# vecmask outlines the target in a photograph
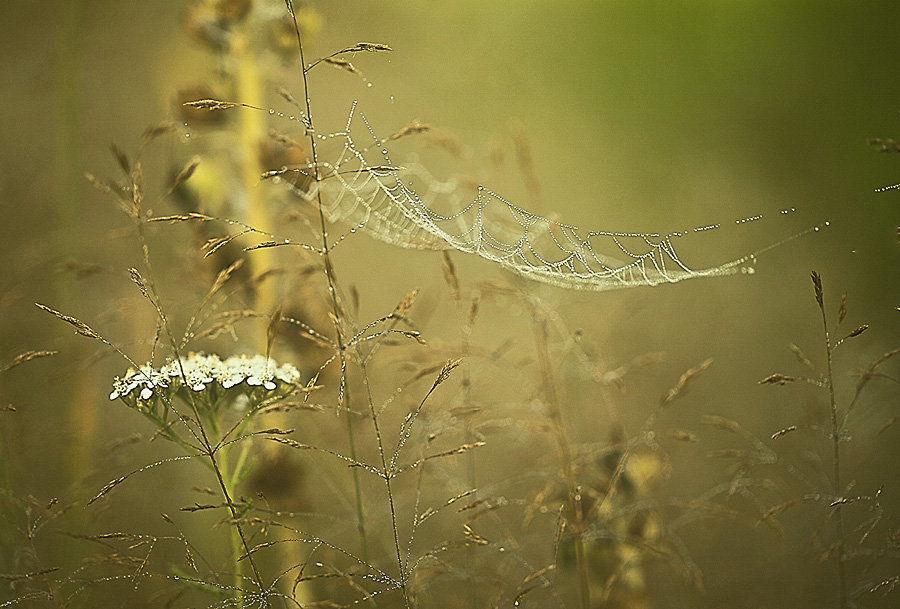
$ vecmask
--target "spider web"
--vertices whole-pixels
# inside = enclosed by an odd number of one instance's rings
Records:
[[[321,180],[308,192],[295,191],[312,203],[320,193],[324,213],[330,222],[343,222],[388,244],[406,248],[459,251],[474,254],[533,280],[569,289],[601,291],[678,282],[694,278],[753,273],[757,255],[811,231],[819,231],[815,226],[756,252],[715,266],[694,270],[681,260],[673,243],[680,237],[719,228],[718,224],[670,234],[586,230],[532,213],[479,184],[474,190],[457,180],[440,181],[416,161],[402,167],[391,164],[386,144],[391,140],[376,137],[364,115],[359,114],[373,142],[360,148],[350,133],[356,112],[355,102],[344,131],[320,139],[343,138],[343,148],[335,162],[319,164]],[[739,224],[762,219],[762,215],[735,221]],[[283,171],[268,172],[267,177],[279,176]],[[378,162],[368,161],[377,155]]]

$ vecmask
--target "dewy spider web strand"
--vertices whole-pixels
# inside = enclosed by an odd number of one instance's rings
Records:
[[[600,291],[679,282],[687,279],[728,275],[740,272],[751,273],[758,255],[809,232],[819,231],[819,226],[810,228],[760,250],[719,265],[700,269],[692,269],[680,259],[672,240],[690,232],[657,233],[588,231],[531,213],[482,186],[478,186],[473,199],[465,195],[466,188],[457,181],[439,181],[417,162],[401,167],[392,165],[384,141],[377,138],[364,115],[359,115],[375,144],[362,148],[358,147],[351,134],[352,123],[357,113],[354,102],[344,131],[329,137],[344,139],[343,147],[334,163],[319,163],[322,178],[308,194],[296,191],[309,201],[321,193],[325,212],[331,222],[340,221],[351,225],[351,232],[361,230],[382,241],[395,246],[418,249],[456,250],[477,255],[528,278],[564,288]],[[380,164],[371,164],[366,156],[373,147],[381,151]],[[718,223],[693,230],[703,232],[719,228]],[[760,220],[762,215],[735,222],[739,224]],[[267,172],[266,177],[277,177],[282,171]],[[603,248],[613,251],[613,256],[601,253]],[[421,185],[417,190],[413,185],[414,181]]]

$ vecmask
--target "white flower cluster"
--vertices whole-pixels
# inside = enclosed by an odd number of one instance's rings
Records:
[[[138,392],[138,399],[145,402],[162,393],[173,394],[184,386],[195,392],[203,392],[208,389],[227,390],[245,384],[248,391],[260,386],[266,392],[272,392],[276,389],[295,386],[300,380],[300,372],[293,365],[278,363],[261,355],[251,356],[232,356],[223,361],[217,355],[195,354],[191,353],[188,357],[169,362],[157,369],[146,365],[137,370],[130,369],[124,377],[115,377],[110,400],[121,398],[127,401],[136,401],[132,392]]]

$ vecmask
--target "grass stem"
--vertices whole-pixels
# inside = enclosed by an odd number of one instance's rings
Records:
[[[583,609],[591,609],[590,577],[584,547],[584,522],[580,488],[578,484],[568,436],[566,430],[550,357],[548,318],[537,302],[532,301],[532,306],[535,318],[534,327],[543,387],[548,407],[548,414],[553,425],[567,491],[567,497],[573,520],[572,532],[579,583],[579,592]]]
[[[820,275],[814,271],[811,275],[814,286],[817,303],[821,313],[824,332],[826,355],[826,381],[829,392],[831,419],[831,432],[833,451],[833,469],[834,491],[836,499],[840,499],[843,494],[841,479],[840,454],[840,442],[841,430],[839,426],[833,374],[833,346],[831,342],[828,320],[824,305],[823,289]],[[849,605],[845,559],[843,514],[841,501],[837,501],[834,508],[837,532],[837,552],[840,600],[840,609],[847,609]]]
[[[346,380],[347,358],[343,335],[340,327],[341,314],[333,268],[331,263],[327,227],[319,183],[322,178],[318,164],[318,154],[310,98],[306,64],[302,40],[293,5],[291,0],[284,1],[292,19],[297,40],[304,91],[306,115],[307,134],[309,138],[313,173],[316,189],[316,196],[321,234],[322,246],[321,250],[335,324],[336,342],[338,347],[341,370],[341,396],[349,396]],[[354,482],[355,502],[357,513],[357,522],[363,559],[368,561],[368,548],[366,532],[364,504],[358,471],[353,472]],[[352,422],[348,415],[347,420],[348,437],[350,446],[350,457],[356,460],[356,450]]]

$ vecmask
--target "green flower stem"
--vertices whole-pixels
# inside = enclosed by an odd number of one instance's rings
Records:
[[[240,606],[243,598],[244,568],[244,562],[240,560],[243,551],[246,547],[242,533],[237,521],[230,527],[231,556],[232,568],[237,605]],[[229,489],[235,489],[247,454],[247,447],[245,443],[239,456],[238,461],[233,468],[229,468],[228,449],[223,449],[223,457],[221,461],[223,486],[223,491],[229,504],[233,518],[237,520],[238,516],[230,499]],[[249,553],[249,549],[245,550]]]

